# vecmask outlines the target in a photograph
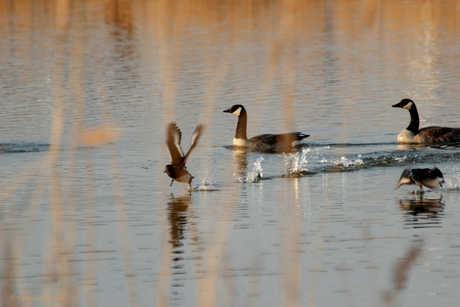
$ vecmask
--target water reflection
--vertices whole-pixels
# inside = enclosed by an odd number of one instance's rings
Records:
[[[399,150],[403,150],[420,149],[426,149],[430,147],[430,144],[398,144],[397,147]]]
[[[183,241],[185,237],[184,234],[187,228],[187,213],[188,207],[191,203],[191,193],[180,197],[176,197],[171,193],[171,200],[168,204],[168,218],[170,225],[170,238],[169,242],[172,246],[172,251],[175,256],[173,260],[178,261],[182,259],[180,255],[181,255],[185,252],[180,248],[184,246]]]
[[[21,153],[42,152],[47,151],[49,147],[49,145],[47,144],[35,142],[22,142],[18,141],[16,142],[0,143],[0,154],[13,153]]]
[[[110,306],[137,296],[140,306],[152,305],[151,292],[158,292],[174,299],[158,305],[198,306],[193,297],[212,297],[215,305],[312,305],[327,306],[343,304],[343,292],[334,290],[337,284],[336,259],[350,267],[353,289],[367,288],[368,272],[385,273],[386,268],[377,266],[363,271],[360,225],[369,223],[375,233],[388,233],[384,245],[369,240],[369,259],[380,263],[399,256],[402,227],[437,227],[442,227],[432,245],[426,270],[420,270],[405,294],[416,305],[435,305],[440,296],[446,305],[454,305],[458,295],[456,240],[458,230],[458,172],[452,173],[444,202],[407,194],[407,199],[393,199],[393,185],[375,184],[392,181],[396,168],[423,163],[443,169],[453,166],[460,157],[458,147],[426,147],[422,145],[401,145],[413,150],[395,152],[397,133],[405,127],[407,115],[393,115],[388,103],[408,96],[425,105],[423,126],[439,123],[454,126],[458,111],[459,29],[457,1],[410,0],[404,1],[193,1],[19,1],[0,1],[0,63],[2,70],[0,149],[2,194],[4,211],[2,233],[16,229],[31,239],[6,250],[2,264],[13,273],[4,275],[26,295],[30,286],[38,296],[68,292],[80,302],[97,286],[97,300]],[[210,188],[204,179],[197,193],[163,194],[164,175],[137,167],[148,163],[154,169],[168,159],[164,146],[164,123],[176,120],[191,128],[198,119],[209,124],[206,146],[194,158],[195,167],[216,177],[223,191]],[[235,149],[223,151],[215,147],[231,143],[231,139],[220,139],[236,128],[230,121],[219,122],[220,109],[237,102],[252,106],[254,119],[251,124],[254,134],[300,130],[313,135],[302,147],[316,150],[290,167],[300,179],[279,177],[286,173],[279,155]],[[91,149],[91,161],[79,151],[72,151],[73,138],[88,126],[103,125],[109,121],[118,123],[123,134],[118,145]],[[70,229],[66,242],[75,255],[59,253],[59,248],[50,249],[61,212],[67,212],[74,223],[86,225],[92,217],[77,211],[86,207],[97,208],[97,236]],[[63,150],[42,176],[26,181],[38,167],[28,161],[41,158],[48,147],[51,129],[57,136],[63,130]],[[103,261],[93,273],[87,263],[81,263],[81,272],[69,275],[63,261],[77,262],[85,241],[94,242],[94,263]],[[237,182],[232,176],[223,176],[229,168],[239,177],[260,180],[261,166],[270,180]],[[351,245],[324,242],[325,234],[351,238]],[[81,182],[93,186],[95,197],[87,197],[77,189]],[[368,301],[368,291],[355,291],[356,302]],[[164,251],[169,261],[163,270],[156,254]],[[216,241],[209,233],[214,232],[221,243],[209,253],[207,247]],[[153,277],[142,271],[145,266],[164,273]],[[32,232],[21,220],[38,221]],[[60,281],[36,287],[39,282],[51,278]],[[165,242],[169,248],[158,251],[155,242]],[[123,215],[114,218],[113,200]],[[211,287],[201,287],[202,280],[215,281]],[[251,258],[263,261],[263,266],[251,264]],[[207,258],[221,267],[205,266]],[[145,235],[158,228],[150,242]],[[297,291],[309,287],[313,296]],[[330,164],[338,172],[352,171],[356,173],[331,173]],[[120,253],[105,253],[120,246]],[[392,203],[389,213],[382,204]],[[425,284],[434,279],[447,282]],[[266,160],[254,166],[261,155]],[[444,203],[448,206],[449,215],[444,214]],[[236,276],[227,279],[225,270]],[[315,277],[303,279],[302,272]]]
[[[172,262],[172,286],[181,288],[185,286],[183,279],[185,273],[184,268],[185,270],[186,263],[184,255],[186,254],[184,246],[185,234],[187,232],[188,214],[188,208],[191,203],[191,193],[183,196],[176,197],[171,193],[171,200],[168,204],[168,220],[170,224],[170,238],[169,243],[171,244]],[[172,292],[177,295],[181,293],[176,291]]]
[[[411,198],[403,198],[398,200],[398,204],[403,212],[405,210],[404,218],[406,225],[410,226],[413,228],[435,228],[442,227],[441,222],[441,218],[445,216],[443,213],[445,205],[442,200],[442,196],[438,198],[433,198],[425,197],[422,195]]]
[[[460,144],[456,143],[444,143],[440,144],[398,144],[397,147],[400,150],[421,149],[428,149],[447,150],[455,150],[455,149],[460,147]]]
[[[246,177],[247,167],[248,167],[247,156],[247,152],[248,151],[243,148],[239,147],[233,147],[233,152],[236,164],[236,168],[235,173],[237,173],[239,178],[240,177]]]

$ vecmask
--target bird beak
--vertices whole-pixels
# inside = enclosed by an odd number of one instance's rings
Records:
[[[167,170],[166,170],[162,173],[167,173]]]
[[[228,113],[232,113],[230,109],[226,109],[228,110],[224,110],[223,112]]]
[[[402,108],[403,106],[402,107],[401,102],[398,103],[391,106],[393,107],[397,107]]]

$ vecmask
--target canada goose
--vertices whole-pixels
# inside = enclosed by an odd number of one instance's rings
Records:
[[[460,142],[460,128],[453,128],[433,126],[419,129],[419,117],[417,109],[415,103],[410,99],[403,99],[398,103],[392,106],[406,109],[410,112],[411,120],[409,126],[398,135],[397,140],[400,143],[430,143],[453,142]]]
[[[194,177],[187,171],[185,164],[192,151],[196,145],[201,133],[202,128],[201,124],[197,126],[192,136],[191,141],[191,146],[189,150],[185,156],[183,152],[180,144],[182,135],[180,130],[177,126],[175,122],[171,122],[168,127],[166,143],[171,157],[171,164],[165,166],[165,172],[172,180],[170,185],[171,187],[174,181],[183,182],[187,182],[191,186],[191,182]]]
[[[442,173],[438,168],[434,167],[433,169],[426,168],[422,169],[405,169],[402,174],[396,188],[397,189],[402,185],[413,185],[417,184],[422,191],[424,185],[425,186],[432,189],[437,188],[445,182]]]
[[[276,150],[293,147],[293,142],[300,141],[310,136],[299,132],[294,132],[283,134],[264,134],[252,137],[248,140],[246,131],[247,129],[247,113],[243,105],[234,105],[230,108],[222,112],[234,114],[238,116],[238,121],[235,136],[233,140],[233,145],[237,146],[255,148],[265,150]]]

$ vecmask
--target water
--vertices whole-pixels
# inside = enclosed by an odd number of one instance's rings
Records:
[[[55,17],[53,4],[14,3],[1,9],[0,62],[1,70],[0,121],[2,288],[9,295],[2,305],[33,296],[49,305],[71,301],[80,306],[139,305],[205,306],[208,301],[219,306],[279,306],[297,303],[302,306],[392,306],[389,298],[398,306],[456,306],[459,299],[460,223],[459,145],[424,146],[398,145],[395,137],[410,123],[408,111],[390,107],[406,96],[417,102],[422,126],[435,124],[460,127],[459,44],[457,2],[411,1],[375,4],[368,1],[342,1],[203,5],[132,1],[127,5],[109,1],[106,5],[77,3]],[[237,118],[222,111],[237,103],[245,105],[249,115],[248,136],[266,133],[297,131],[312,135],[293,153],[246,152],[231,147]],[[174,183],[162,172],[170,159],[165,147],[165,126],[174,119],[182,131],[182,146],[187,152],[192,132],[198,123],[205,124],[205,133],[186,165],[194,177],[193,189]],[[394,189],[404,168],[436,166],[442,169],[447,183],[440,189],[416,194],[417,186]],[[408,266],[403,288],[394,290],[395,265],[403,263],[412,248],[420,253]]]

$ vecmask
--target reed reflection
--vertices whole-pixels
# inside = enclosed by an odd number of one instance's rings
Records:
[[[403,198],[398,200],[398,204],[403,212],[405,210],[404,220],[405,218],[406,225],[410,226],[414,228],[425,228],[442,227],[440,218],[444,217],[443,211],[444,211],[445,204],[442,200],[442,196],[438,198],[434,198],[424,197],[422,194],[413,198]]]

